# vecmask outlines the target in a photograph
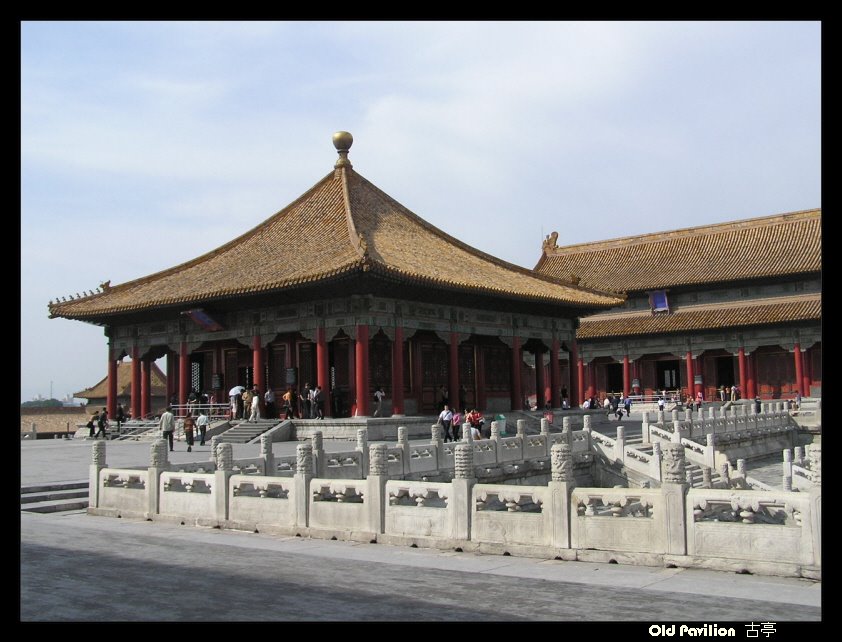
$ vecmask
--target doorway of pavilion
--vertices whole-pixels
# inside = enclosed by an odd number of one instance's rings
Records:
[[[656,374],[657,388],[661,390],[673,391],[681,388],[680,374],[681,370],[680,365],[680,360],[675,360],[660,360],[656,362]]]
[[[344,331],[340,330],[328,344],[328,360],[330,393],[333,417],[350,417],[355,400],[353,385],[354,378],[352,369],[353,363],[351,352],[354,348],[354,343]]]
[[[606,386],[606,393],[617,394],[623,394],[623,364],[613,362],[604,364],[604,370]]]
[[[797,393],[795,364],[793,353],[778,346],[763,346],[754,351],[753,356],[755,365],[757,394],[762,398],[767,399],[794,398]]]

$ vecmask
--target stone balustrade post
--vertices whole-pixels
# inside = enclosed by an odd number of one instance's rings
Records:
[[[662,455],[661,442],[657,441],[652,443],[653,452],[652,453],[652,458],[650,462],[650,476],[659,481],[661,481],[662,461]]]
[[[692,422],[692,410],[689,408],[685,408],[684,413],[684,421],[688,422]]]
[[[783,449],[783,489],[786,491],[792,491],[793,484],[792,483],[792,451],[789,449]]]
[[[368,437],[367,428],[359,428],[356,432],[356,445],[355,450],[360,453],[360,478],[365,480],[369,469],[369,458]]]
[[[552,445],[551,452],[551,480],[548,484],[551,498],[552,531],[552,546],[556,548],[571,548],[571,515],[570,498],[576,485],[574,475],[572,449],[570,445],[566,443]]]
[[[314,475],[313,448],[311,444],[299,444],[296,448],[296,467],[294,475],[295,485],[294,489],[295,497],[295,527],[306,528],[309,523],[310,483]]]
[[[671,442],[664,445],[662,466],[661,487],[665,510],[666,530],[665,536],[667,553],[673,555],[686,555],[686,525],[685,508],[686,492],[688,488],[686,473],[684,446],[680,443]]]
[[[551,449],[549,422],[546,418],[541,418],[540,433],[543,438],[546,452],[546,456],[550,457],[550,447]]]
[[[665,415],[665,411],[661,410],[658,410],[657,415],[657,421],[656,423],[660,425],[662,427],[664,427],[666,423]]]
[[[747,472],[746,464],[746,460],[740,457],[737,461],[737,470],[739,475],[745,479]]]
[[[217,453],[216,469],[214,473],[213,493],[214,493],[215,514],[217,521],[220,525],[228,520],[229,512],[228,481],[233,474],[233,445],[230,443],[221,443],[217,445],[216,455]]]
[[[462,424],[462,441],[473,444],[471,443],[474,441],[473,437],[470,424],[466,422]]]
[[[794,446],[794,463],[799,466],[804,467],[804,460],[803,447],[799,446]]]
[[[526,431],[526,427],[527,421],[523,419],[518,419],[516,426],[516,436],[522,440],[525,439]]]
[[[210,461],[216,464],[217,458],[217,448],[220,443],[222,443],[220,440],[220,436],[216,435],[211,437],[210,446],[211,444],[210,453]]]
[[[590,415],[583,415],[583,430],[590,434],[592,430],[592,419]]]
[[[708,466],[702,466],[702,487],[706,489],[712,488],[712,468]]]
[[[614,450],[614,459],[620,462],[624,465],[625,459],[625,430],[623,426],[618,426],[617,429]]]
[[[710,433],[706,435],[706,442],[704,456],[705,466],[711,468],[715,468],[715,446],[716,444],[715,435]]]
[[[821,486],[821,443],[814,443],[810,445],[809,452],[809,463],[812,481],[815,486]]]
[[[472,490],[476,482],[476,477],[473,462],[473,445],[468,442],[456,445],[454,454],[455,464],[455,474],[451,484],[451,489],[453,508],[451,515],[452,519],[451,523],[453,527],[452,537],[456,540],[470,540],[471,536],[472,496]]]
[[[312,450],[314,465],[314,475],[318,478],[324,478],[326,475],[326,465],[327,463],[323,445],[323,433],[318,430],[313,432],[312,437]]]
[[[431,445],[435,448],[437,468],[440,471],[444,466],[444,455],[442,427],[437,424],[431,424]],[[455,431],[457,427],[453,426],[450,431]]]
[[[273,436],[265,433],[261,435],[260,444],[261,447],[260,454],[262,462],[263,471],[263,475],[268,476],[276,476],[275,461],[273,451]]]
[[[721,464],[720,469],[720,476],[722,480],[726,483],[726,487],[731,488],[731,474],[730,476],[731,467],[729,462],[726,461]]]
[[[402,472],[407,475],[410,471],[410,446],[408,438],[408,429],[403,426],[399,426],[397,430],[397,444],[401,449]]]
[[[710,420],[715,420],[716,416],[715,411],[715,407],[711,406],[708,410]]]
[[[671,442],[676,443],[680,443],[682,438],[682,432],[680,424],[678,421],[673,421],[673,430],[671,436]]]
[[[650,443],[650,429],[649,422],[648,413],[643,413],[642,426],[642,442],[645,444]]]
[[[679,412],[676,408],[671,411],[671,418],[673,423],[678,422],[679,420]]]
[[[99,504],[101,485],[99,477],[102,469],[107,467],[106,458],[106,445],[105,440],[101,441],[96,441],[92,444],[91,457],[91,463],[89,467],[89,508],[98,508]]]
[[[165,439],[158,438],[151,444],[150,453],[150,465],[147,472],[147,509],[145,519],[153,519],[160,511],[160,478],[162,473],[169,470],[168,451],[168,443]]]
[[[495,461],[499,463],[501,458],[500,437],[500,424],[496,421],[491,422],[491,433],[490,440],[494,443]]]
[[[372,532],[379,535],[385,532],[385,512],[388,499],[386,492],[386,483],[389,479],[387,457],[388,448],[386,444],[374,444],[369,447],[369,457],[370,465],[367,480],[367,491],[364,501],[368,505],[369,527]]]

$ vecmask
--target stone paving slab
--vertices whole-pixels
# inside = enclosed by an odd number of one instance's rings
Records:
[[[706,571],[563,562],[406,548],[386,545],[289,538],[75,514],[60,516],[21,515],[21,620],[74,621],[126,620],[133,621],[184,620],[188,621],[379,620],[487,621],[492,620],[685,621],[820,621],[820,583],[784,578],[761,578]]]

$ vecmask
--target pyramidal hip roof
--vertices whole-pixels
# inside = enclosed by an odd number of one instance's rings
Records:
[[[420,218],[354,171],[346,156],[349,144],[340,153],[335,169],[288,206],[229,243],[181,265],[116,286],[102,285],[103,291],[83,297],[49,304],[50,316],[101,322],[110,316],[170,306],[190,305],[317,284],[355,273],[371,272],[396,281],[503,298],[587,308],[606,308],[623,302],[621,295],[577,286],[501,260],[453,238]],[[307,251],[291,252],[283,250],[289,238],[311,239]]]

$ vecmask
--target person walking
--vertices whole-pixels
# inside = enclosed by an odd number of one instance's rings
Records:
[[[194,443],[194,436],[195,420],[192,415],[189,414],[185,416],[183,423],[183,427],[185,436],[185,440],[188,446],[187,451],[190,452],[192,451],[192,446]]]
[[[260,397],[259,390],[255,387],[252,394],[251,405],[251,409],[250,422],[257,422],[260,418],[260,408],[259,410]]]
[[[171,406],[167,406],[166,410],[161,416],[159,423],[159,427],[162,432],[163,437],[168,440],[169,446],[169,451],[173,452],[174,439],[173,438],[175,426],[175,420]]]
[[[89,428],[89,438],[95,438],[96,432],[96,428],[98,424],[99,420],[99,411],[94,411],[94,412],[86,426]]]
[[[209,418],[205,410],[200,410],[200,414],[196,421],[197,426],[199,431],[200,446],[204,446],[205,444],[206,431],[209,424]]]
[[[312,392],[313,410],[314,418],[324,420],[323,405],[323,399],[321,386],[317,385],[315,389]]]
[[[97,424],[98,426],[98,430],[95,436],[97,438],[102,435],[103,439],[107,439],[108,417],[107,409],[103,408],[99,416]]]
[[[121,424],[126,421],[125,412],[122,404],[120,403],[117,407],[116,414],[115,418],[118,432],[121,430]]]

